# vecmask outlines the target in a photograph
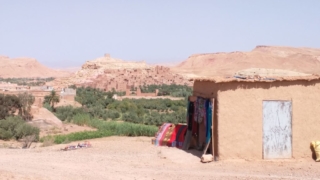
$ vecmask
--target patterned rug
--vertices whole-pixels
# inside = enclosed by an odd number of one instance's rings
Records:
[[[159,129],[159,130],[156,134],[154,141],[156,146],[165,146],[182,148],[185,136],[187,129],[187,125],[179,124],[175,125],[170,123],[164,123]]]

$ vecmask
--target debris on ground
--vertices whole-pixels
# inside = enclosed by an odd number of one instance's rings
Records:
[[[84,148],[89,148],[93,146],[89,143],[91,142],[86,141],[83,143],[79,143],[76,145],[69,145],[64,148],[60,149],[63,151],[74,150]]]

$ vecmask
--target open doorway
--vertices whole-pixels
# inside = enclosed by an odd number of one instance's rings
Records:
[[[214,104],[215,102],[213,98],[206,98],[195,96],[191,96],[188,98],[187,117],[187,125],[188,127],[183,146],[183,150],[197,150],[197,156],[201,156],[205,154],[211,154],[215,158],[214,146],[215,148],[214,127],[215,123],[214,118]]]

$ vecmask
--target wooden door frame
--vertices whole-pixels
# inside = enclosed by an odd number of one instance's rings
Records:
[[[211,153],[214,158],[214,161],[218,161],[219,160],[218,149],[218,135],[216,131],[217,131],[218,128],[217,121],[218,123],[217,118],[214,118],[216,114],[216,103],[215,98],[211,98],[200,96],[190,96],[188,97],[189,101],[194,102],[196,101],[197,97],[206,98],[204,99],[209,99],[212,105],[212,117],[211,124],[212,122],[211,131],[212,135],[211,140]],[[215,134],[216,132],[216,136]]]

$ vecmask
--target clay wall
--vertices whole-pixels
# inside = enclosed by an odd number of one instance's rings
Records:
[[[215,98],[214,127],[215,150],[218,154],[220,159],[263,159],[263,134],[262,130],[263,116],[263,100],[287,100],[292,101],[292,154],[293,158],[306,158],[311,159],[310,141],[319,139],[320,115],[320,80],[309,81],[299,80],[298,81],[268,82],[242,82],[216,83],[205,81],[196,81],[194,84],[194,95],[206,97]]]
[[[126,96],[130,96],[131,91],[130,90],[128,87],[126,90]]]
[[[158,89],[155,89],[157,90],[153,93],[142,93],[140,88],[137,88],[137,91],[135,92],[136,96],[152,97],[153,97],[157,96],[158,92]],[[126,96],[130,96],[131,94],[130,88],[129,90],[127,87],[126,92]]]
[[[141,96],[142,93],[140,88],[137,88],[136,94],[137,96]]]
[[[118,85],[117,90],[120,91],[126,91],[127,87],[127,83],[123,82],[122,83],[118,83]]]
[[[44,106],[43,105],[44,97],[40,97],[39,96],[35,97],[35,102],[34,100],[33,106],[40,108]]]
[[[60,100],[63,100],[74,101],[75,95],[74,95],[68,94],[70,95],[64,95],[60,96]]]
[[[39,109],[42,108],[37,106],[32,106],[31,109],[31,114],[38,114],[39,113]]]
[[[107,81],[106,81],[101,78],[102,79],[100,79],[97,81],[95,81],[93,82],[96,88],[103,89],[105,89],[108,84]]]
[[[63,88],[63,94],[76,94],[76,89],[68,88]]]
[[[162,74],[166,73],[170,71],[170,68],[162,66],[157,66],[156,65],[155,70],[157,74]]]
[[[107,86],[107,91],[111,91],[113,89],[117,90],[117,83],[113,81],[109,81],[108,85]]]
[[[146,96],[151,97],[153,97],[158,96],[154,93],[142,93],[138,95],[137,93],[137,96],[143,96],[148,97]]]

